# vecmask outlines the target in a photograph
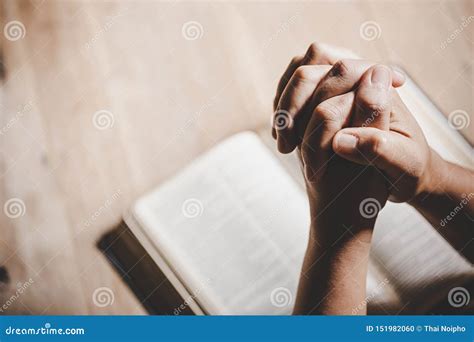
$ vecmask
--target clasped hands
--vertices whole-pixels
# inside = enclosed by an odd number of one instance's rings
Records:
[[[296,149],[301,160],[310,202],[312,221],[323,219],[346,226],[365,226],[368,220],[375,220],[376,215],[364,214],[364,203],[372,202],[378,210],[382,208],[388,198],[398,202],[409,200],[428,189],[433,161],[436,157],[430,149],[418,124],[394,89],[404,84],[405,79],[402,73],[388,66],[354,58],[350,52],[327,45],[312,43],[304,56],[294,57],[280,80],[274,103],[274,116],[272,134],[276,141],[280,152],[289,153]]]
[[[272,134],[281,153],[290,153],[296,149],[301,162],[310,205],[311,227],[294,309],[294,314],[351,314],[355,307],[359,308],[366,297],[366,279],[371,239],[377,215],[388,199],[398,202],[407,202],[420,212],[443,237],[469,261],[474,262],[472,218],[474,214],[474,202],[465,200],[474,196],[473,171],[444,160],[429,147],[420,127],[395,90],[405,82],[404,74],[388,66],[358,59],[348,51],[326,45],[312,43],[305,55],[294,57],[280,80],[275,98]],[[459,214],[440,227],[440,223],[462,200],[464,204]],[[365,303],[362,310],[358,310],[359,314],[365,314]]]

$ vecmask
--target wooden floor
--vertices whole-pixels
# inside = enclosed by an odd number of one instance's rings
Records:
[[[1,36],[0,55],[0,203],[2,207],[11,199],[17,199],[18,217],[12,205],[0,212],[0,262],[8,273],[0,272],[0,312],[11,314],[143,314],[144,310],[95,246],[100,236],[119,222],[122,214],[137,197],[161,182],[209,147],[230,134],[269,123],[272,99],[278,78],[291,57],[304,51],[311,41],[321,41],[347,47],[368,58],[402,65],[446,114],[458,109],[473,114],[473,46],[474,18],[473,1],[404,0],[335,2],[324,1],[286,2],[222,2],[96,1],[0,0],[0,29],[15,19],[25,26],[24,38]],[[380,29],[374,40],[363,40],[359,28],[367,21],[375,21]],[[183,33],[183,23],[198,22],[195,26]],[[472,140],[473,124],[463,131]],[[98,293],[106,297],[106,303],[100,302]]]

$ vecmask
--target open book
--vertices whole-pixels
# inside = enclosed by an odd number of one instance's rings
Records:
[[[267,127],[263,133],[243,132],[230,137],[199,157],[184,169],[153,191],[139,199],[123,219],[140,245],[140,250],[156,268],[147,268],[149,274],[135,274],[137,278],[153,277],[152,273],[161,273],[162,279],[149,288],[138,297],[143,301],[156,294],[163,283],[174,293],[168,296],[175,298],[175,305],[162,298],[171,307],[166,314],[204,314],[285,315],[291,313],[309,232],[309,208],[297,160],[294,155],[278,155]],[[424,313],[444,298],[450,289],[474,278],[474,268],[435,231],[425,219],[407,204],[387,203],[377,221],[372,248],[367,285],[367,301],[369,313]],[[409,79],[399,91],[406,104],[416,116],[431,146],[445,158],[468,167],[472,167],[471,147],[448,124],[444,117]],[[112,256],[116,264],[123,256]]]

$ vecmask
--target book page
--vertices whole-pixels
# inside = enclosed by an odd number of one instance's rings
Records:
[[[176,176],[149,195],[142,198],[134,207],[134,215],[145,232],[191,294],[208,314],[290,314],[296,294],[296,289],[309,231],[309,210],[305,194],[255,134],[246,132],[231,137],[198,159]]]
[[[388,203],[380,214],[376,224],[372,254],[374,261],[387,272],[400,292],[406,304],[413,307],[427,305],[428,298],[419,294],[436,291],[442,293],[441,289],[454,286],[474,277],[474,267],[460,255],[449,244],[415,209],[406,204]],[[446,118],[426,96],[413,81],[407,78],[407,83],[398,90],[403,100],[418,122],[424,133],[429,145],[445,159],[469,168],[473,168],[472,148],[456,130],[449,125]]]
[[[367,307],[367,312],[373,314],[397,314],[401,305],[401,301],[400,297],[386,273],[373,258],[369,262],[366,287],[367,295],[366,301]],[[287,172],[292,176],[304,192],[305,190],[305,183],[299,161],[295,152],[288,154],[282,154],[277,151],[275,141],[270,135],[269,127],[263,127],[257,131],[260,138],[279,160]]]
[[[424,93],[411,79],[407,77],[405,85],[397,89],[403,101],[407,106],[419,124],[430,146],[436,151],[445,159],[471,169],[474,168],[473,148],[454,127],[449,125],[448,120],[431,101]]]
[[[429,306],[429,300],[437,300],[430,297],[433,290],[440,292],[442,288],[451,287],[455,284],[474,276],[474,270],[471,264],[458,254],[440,234],[434,230],[430,224],[412,207],[406,204],[398,204],[389,202],[381,212],[377,220],[371,251],[371,257],[385,273],[397,290],[402,298],[402,306],[406,306],[411,308],[419,306]]]
[[[186,299],[195,300],[204,312],[210,314],[291,314],[309,232],[309,208],[305,192],[288,173],[274,155],[254,133],[247,132],[238,134],[226,140],[196,160],[177,175],[137,203],[133,210],[134,218],[142,233],[147,235],[147,247],[150,241],[161,256],[187,290],[182,296]],[[369,305],[386,301],[391,288],[384,280],[369,276]]]
[[[255,134],[249,132],[238,134],[217,145],[156,190],[138,201],[133,209],[134,221],[152,246],[146,248],[159,252],[161,259],[173,273],[177,289],[184,288],[183,298],[196,301],[205,314],[290,314],[296,294],[296,289],[308,235],[309,211],[300,170],[296,156],[277,154],[267,126],[261,136],[271,149],[266,148]],[[429,224],[424,218],[408,205],[389,203],[382,211],[376,226],[367,286],[369,312],[396,313],[428,286],[452,284],[466,276],[472,276],[472,268]],[[424,130],[429,142],[444,158],[469,166],[472,162],[470,146],[448,127],[446,120],[409,79],[400,93]]]
[[[457,253],[417,210],[406,204],[388,203],[380,213],[375,229],[370,261],[374,266],[369,268],[367,287],[368,297],[374,297],[374,301],[368,303],[369,313],[372,305],[376,307],[385,306],[388,310],[376,311],[380,313],[387,311],[396,312],[404,307],[411,308],[427,304],[415,300],[420,293],[433,289],[437,290],[462,283],[466,278],[473,277],[473,266]],[[412,113],[422,129],[430,146],[446,159],[469,168],[473,168],[472,148],[456,130],[450,127],[446,118],[408,76],[405,85],[398,90],[403,100]],[[302,187],[304,183],[295,153],[283,155],[274,150],[278,158]],[[261,129],[261,138],[270,146],[276,145],[268,133],[269,128]],[[384,283],[384,274],[389,280],[390,286],[383,286],[384,291],[377,296],[373,293],[378,293],[376,284]],[[429,300],[423,295],[420,300],[427,302]],[[392,286],[398,292],[394,295]]]

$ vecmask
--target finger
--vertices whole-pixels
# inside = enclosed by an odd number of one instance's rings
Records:
[[[332,68],[320,83],[314,93],[313,105],[315,106],[329,98],[348,92],[358,85],[359,80],[366,71],[376,63],[370,62],[372,61],[343,59],[336,62]],[[405,77],[402,73],[395,69],[391,69],[393,85],[395,87],[401,86],[405,81]]]
[[[333,154],[332,151],[332,142],[333,138],[337,132],[348,125],[349,123],[355,95],[353,91],[345,94],[331,98],[317,106],[314,110],[304,135],[303,141],[301,145],[301,149],[305,175],[308,182],[315,182],[323,174],[328,162]]]
[[[390,122],[391,104],[391,98],[392,72],[390,68],[382,65],[376,65],[368,69],[361,78],[360,83],[356,91],[354,115],[351,122],[351,126],[358,127],[375,127],[384,130],[388,130]]]
[[[304,58],[304,56],[295,56],[290,62],[279,81],[277,88],[277,91],[274,100],[273,105],[273,109],[276,110],[276,108],[280,99],[282,93],[291,77],[295,71],[301,64]]]
[[[371,164],[386,172],[390,176],[394,176],[403,172],[407,169],[406,165],[407,157],[413,152],[409,145],[410,141],[400,134],[371,127],[351,127],[340,130],[335,136],[333,140],[332,147],[335,153],[347,160],[363,165],[367,165]]]
[[[274,110],[275,110],[281,95],[293,73],[300,65],[331,65],[342,59],[356,59],[360,58],[356,54],[349,50],[322,43],[313,42],[308,48],[304,56],[298,56],[293,58],[279,82],[276,95],[274,101]]]
[[[357,56],[348,50],[334,47],[321,43],[313,42],[308,48],[304,56],[298,56],[294,57],[288,66],[280,80],[278,85],[276,94],[273,105],[275,111],[281,96],[294,71],[301,65],[315,65],[324,64],[333,65],[338,59],[345,58],[357,58]],[[275,129],[272,129],[272,134],[275,139],[276,137],[276,133]]]
[[[278,150],[283,153],[288,153],[292,152],[301,139],[298,139],[297,135],[294,131],[294,123],[297,118],[303,111],[309,109],[306,105],[310,99],[316,87],[319,82],[329,70],[330,66],[323,65],[319,66],[312,66],[306,65],[300,67],[295,71],[283,92],[274,115],[273,127],[276,129]]]
[[[302,56],[295,56],[290,62],[285,71],[280,79],[277,87],[277,91],[273,102],[273,106],[274,112],[276,109],[282,93],[284,90],[288,82],[295,71],[301,64],[302,61],[304,57]],[[275,140],[277,137],[276,129],[272,126],[272,135]]]
[[[327,44],[316,42],[311,43],[306,52],[302,64],[307,64],[311,65],[320,64],[325,64],[332,65],[341,59],[356,59],[360,58],[350,50],[338,47]]]
[[[274,99],[274,111],[285,88],[294,71],[301,65],[331,65],[342,59],[358,59],[359,57],[351,51],[347,49],[336,47],[323,43],[313,42],[308,48],[304,56],[298,56],[293,58],[280,80],[277,89],[276,95]]]
[[[372,62],[360,60],[340,60],[330,70],[319,83],[308,103],[307,108],[314,108],[327,99],[349,92],[357,86],[365,72],[374,65]],[[298,118],[294,123],[294,127],[291,131],[291,137],[287,137],[286,149],[292,151],[296,145],[300,144],[301,140],[299,137],[303,136],[311,117],[311,111],[302,111]],[[392,76],[395,81],[391,83],[397,86],[404,82],[404,75],[397,71],[393,71]]]

